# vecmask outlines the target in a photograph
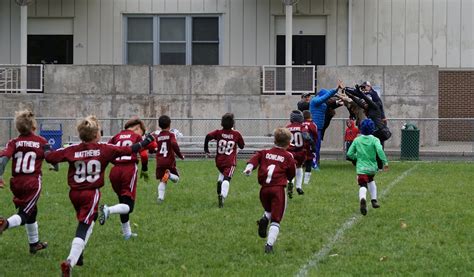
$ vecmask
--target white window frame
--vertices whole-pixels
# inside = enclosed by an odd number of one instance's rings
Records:
[[[185,42],[186,54],[185,65],[192,65],[192,47],[194,42],[199,43],[218,43],[218,65],[221,65],[223,61],[223,22],[221,14],[201,14],[197,15],[191,14],[174,14],[158,15],[154,14],[150,15],[146,14],[124,14],[123,27],[123,58],[124,64],[128,64],[128,47],[129,43],[142,43],[138,41],[128,41],[128,18],[153,18],[153,65],[161,65],[160,56],[160,44],[161,44],[159,31],[160,29],[160,18],[185,18],[185,36],[186,40]],[[212,17],[218,19],[218,41],[192,41],[192,19],[198,17]],[[183,41],[166,41],[165,43],[183,43]],[[143,41],[143,43],[151,43],[151,41]]]

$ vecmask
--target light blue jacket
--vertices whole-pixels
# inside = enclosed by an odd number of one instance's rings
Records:
[[[317,126],[318,127],[318,131],[323,129],[324,126],[325,116],[326,111],[327,107],[326,101],[331,97],[335,95],[337,91],[337,89],[333,89],[329,90],[325,89],[321,89],[318,94],[318,95],[312,98],[309,105],[310,107],[310,111],[314,122]]]

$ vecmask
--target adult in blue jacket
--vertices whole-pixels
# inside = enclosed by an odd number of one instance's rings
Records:
[[[342,89],[344,86],[342,81],[338,80],[337,88],[329,90],[325,89],[321,89],[317,95],[311,99],[309,107],[310,107],[310,111],[314,122],[318,128],[318,138],[316,142],[316,167],[319,167],[320,156],[320,152],[322,133],[320,130],[323,130],[324,126],[325,118],[327,107],[326,101],[337,93],[338,89]]]

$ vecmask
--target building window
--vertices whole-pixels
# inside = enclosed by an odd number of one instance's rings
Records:
[[[127,31],[127,64],[153,64],[153,46],[154,42],[153,35],[153,18],[129,18],[127,22],[128,26]]]
[[[126,16],[126,35],[125,64],[140,64],[195,65],[218,65],[220,60],[220,54],[219,17],[215,16],[154,16],[150,17],[140,16]]]

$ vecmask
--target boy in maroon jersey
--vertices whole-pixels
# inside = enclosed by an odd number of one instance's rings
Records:
[[[148,144],[153,141],[153,136],[148,136],[142,141],[129,146],[117,146],[99,143],[100,139],[100,126],[96,116],[89,116],[80,122],[77,128],[81,143],[57,150],[49,154],[46,159],[50,163],[69,162],[68,177],[68,184],[70,187],[69,197],[76,211],[77,220],[79,221],[68,258],[61,265],[63,276],[70,276],[72,268],[76,265],[83,265],[82,254],[93,229],[94,223],[97,218],[98,205],[101,195],[99,190],[104,184],[104,174],[108,163],[113,161],[120,156],[130,155],[137,152]]]
[[[285,127],[292,133],[292,138],[289,148],[288,146],[288,151],[293,154],[294,158],[296,162],[296,176],[295,178],[296,190],[299,195],[305,194],[302,188],[303,176],[303,169],[302,167],[306,159],[306,154],[305,141],[309,140],[309,135],[307,131],[306,132],[306,127],[302,124],[304,120],[302,112],[298,110],[293,110],[290,116],[290,124]],[[291,181],[288,185],[288,197],[292,199],[293,189],[293,184]]]
[[[237,163],[237,145],[240,149],[244,149],[245,144],[241,134],[233,129],[235,122],[233,113],[227,113],[222,116],[221,123],[223,129],[219,130],[215,130],[206,135],[204,146],[204,150],[207,155],[210,154],[208,145],[209,141],[216,140],[217,144],[215,162],[219,172],[217,185],[218,205],[221,209],[228,194],[231,179]]]
[[[113,206],[100,205],[99,222],[102,226],[111,214],[120,214],[120,218],[122,225],[122,230],[125,241],[137,235],[131,232],[129,218],[129,214],[133,212],[136,194],[137,177],[138,167],[138,159],[136,154],[132,152],[132,155],[119,157],[113,162],[114,166],[110,172],[109,177],[113,188],[118,197],[119,203]],[[142,141],[142,137],[146,130],[143,121],[137,118],[133,118],[126,123],[123,130],[109,140],[109,144],[120,146],[129,146]],[[142,165],[140,177],[144,178],[147,183],[148,179],[148,153],[147,149],[141,149],[140,154]],[[147,146],[148,150],[156,148],[156,143],[154,141]]]
[[[181,153],[174,133],[170,132],[171,120],[169,116],[163,115],[159,117],[159,127],[162,129],[153,133],[157,144],[156,163],[156,176],[157,180],[160,180],[158,187],[158,203],[161,204],[164,200],[167,181],[169,179],[175,183],[179,181],[179,174],[176,166],[175,153],[180,159],[184,160],[184,157]]]
[[[37,123],[32,112],[28,110],[24,110],[15,112],[15,122],[16,128],[21,135],[9,141],[6,147],[0,154],[0,184],[3,188],[4,181],[2,177],[8,160],[13,157],[12,166],[12,177],[10,180],[10,188],[14,196],[13,201],[18,210],[17,214],[13,215],[8,218],[0,217],[0,236],[4,230],[13,228],[21,225],[25,225],[30,248],[29,249],[30,253],[34,254],[38,251],[47,248],[47,243],[39,240],[37,217],[37,202],[40,196],[42,185],[42,172],[41,168],[43,159],[50,151],[50,147],[47,142],[43,137],[38,136],[34,133],[37,127]]]
[[[275,145],[272,149],[258,151],[248,162],[244,172],[248,177],[254,168],[259,167],[258,172],[258,181],[261,186],[260,195],[260,200],[264,209],[264,213],[261,219],[257,221],[258,225],[258,235],[263,238],[267,237],[267,230],[270,220],[271,222],[265,247],[265,253],[272,253],[274,244],[278,236],[280,225],[286,206],[286,201],[285,188],[289,180],[295,177],[296,164],[292,154],[285,150],[289,147],[292,136],[291,132],[285,128],[278,128],[274,131]]]
[[[310,181],[311,174],[314,156],[316,147],[315,142],[317,139],[318,133],[317,126],[312,120],[312,116],[310,110],[303,111],[304,122],[302,123],[305,127],[308,134],[311,139],[306,141],[305,142],[306,155],[306,159],[304,163],[305,170],[303,184],[308,185]]]

